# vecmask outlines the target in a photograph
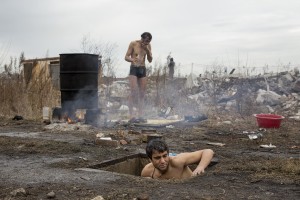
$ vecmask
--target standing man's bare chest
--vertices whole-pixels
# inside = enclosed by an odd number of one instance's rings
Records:
[[[146,51],[142,48],[140,43],[137,42],[134,46],[133,50],[134,52],[133,53],[137,55],[145,56],[146,55]]]

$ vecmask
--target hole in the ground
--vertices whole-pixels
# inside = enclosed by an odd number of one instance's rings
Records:
[[[123,174],[127,174],[131,175],[140,176],[142,170],[145,165],[149,163],[149,160],[146,154],[138,153],[139,154],[134,154],[127,156],[111,160],[105,161],[95,165],[91,166],[89,166],[89,168],[105,170],[106,171],[114,172]]]
[[[122,174],[127,174],[131,175],[140,176],[141,172],[145,165],[147,165],[150,161],[146,154],[140,153],[136,154],[134,154],[119,158],[105,161],[95,165],[89,166],[89,168],[95,169],[99,169],[107,171],[114,172]],[[213,158],[211,162],[208,167],[210,167],[218,163],[219,162],[217,158]],[[193,164],[189,166],[192,171],[197,167],[197,164]]]

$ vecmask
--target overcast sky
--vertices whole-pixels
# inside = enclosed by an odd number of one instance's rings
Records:
[[[152,45],[154,60],[164,63],[169,53],[173,56],[176,64],[180,64],[181,72],[189,73],[193,62],[193,71],[197,71],[204,66],[215,65],[219,64],[234,67],[238,66],[259,67],[267,64],[271,66],[291,64],[299,67],[300,61],[300,0],[295,0],[169,0],[23,0],[1,0],[0,7],[0,58],[14,56],[18,57],[23,50],[27,59],[49,56],[55,57],[62,53],[72,53],[76,49],[80,49],[80,43],[83,37],[87,35],[94,40],[118,44],[114,52],[118,60],[117,71],[117,76],[127,76],[130,64],[123,60],[130,41],[140,39],[141,32],[150,31],[153,36]]]

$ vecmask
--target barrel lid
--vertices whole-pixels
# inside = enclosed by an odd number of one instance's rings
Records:
[[[85,53],[62,53],[58,55],[90,55],[99,56],[99,54],[95,54]]]

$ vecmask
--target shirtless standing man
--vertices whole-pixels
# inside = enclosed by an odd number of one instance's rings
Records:
[[[146,151],[147,156],[151,159],[151,163],[147,164],[142,171],[141,174],[142,177],[149,177],[155,179],[181,179],[199,175],[202,174],[213,158],[214,152],[210,149],[199,150],[194,152],[184,153],[179,154],[175,156],[169,156],[169,149],[166,143],[159,139],[153,139],[147,144]],[[187,166],[195,163],[199,163],[195,170],[193,171]]]
[[[145,122],[145,119],[142,118],[143,114],[144,99],[146,88],[147,81],[146,72],[145,62],[146,56],[149,63],[151,63],[153,58],[152,56],[151,47],[150,43],[152,39],[152,35],[148,32],[145,32],[141,35],[141,39],[139,40],[132,41],[129,45],[128,49],[125,56],[125,60],[131,63],[129,77],[129,84],[131,92],[129,99],[129,104],[130,122]],[[138,110],[138,115],[136,119],[133,113],[133,103],[137,104]]]

